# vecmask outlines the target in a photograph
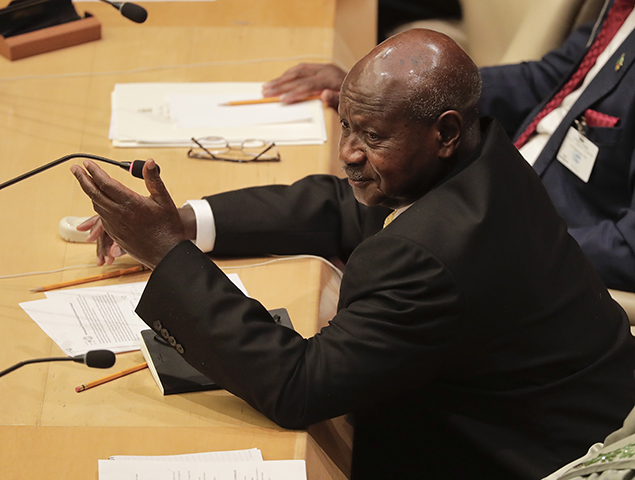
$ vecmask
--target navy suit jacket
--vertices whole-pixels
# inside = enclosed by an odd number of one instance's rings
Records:
[[[635,31],[625,41],[580,97],[547,144],[534,165],[558,212],[565,220],[571,233],[609,288],[635,291],[635,67]],[[561,48],[548,54],[540,61],[482,69],[484,91],[480,105],[482,114],[494,116],[503,126],[510,136],[518,136],[552,96],[568,79],[584,56],[593,26],[587,25],[573,33]],[[587,137],[599,147],[599,153],[588,183],[583,182],[555,158],[568,130],[587,108],[619,118],[619,123],[613,128],[589,127]],[[614,66],[623,54],[624,64],[618,69]]]
[[[619,427],[635,401],[635,345],[623,310],[616,304],[554,210],[537,175],[515,149],[500,126],[493,122],[487,129],[480,147],[445,179],[382,230],[381,223],[388,211],[358,204],[347,181],[326,175],[308,177],[294,184],[252,188],[209,197],[218,233],[214,254],[308,253],[347,259],[336,317],[319,334],[307,339],[275,323],[262,305],[243,295],[209,259],[189,242],[180,243],[161,261],[151,276],[136,312],[156,331],[163,331],[188,362],[282,426],[295,429],[350,412],[355,416],[352,477],[359,480],[417,478],[538,479],[585,453],[588,447]]]

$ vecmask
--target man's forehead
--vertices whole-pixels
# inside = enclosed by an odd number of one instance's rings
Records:
[[[354,89],[350,89],[347,92],[343,90],[340,99],[339,113],[341,117],[345,119],[352,124],[366,125],[371,124],[378,126],[386,127],[390,124],[395,124],[400,122],[405,115],[405,100],[403,96],[395,95],[391,92],[385,92],[382,94],[375,92],[368,92],[362,93]]]
[[[410,91],[408,78],[403,75],[396,74],[389,69],[375,68],[369,68],[358,72],[354,72],[348,76],[341,89],[341,102],[349,104],[351,106],[358,104],[370,107],[375,106],[382,107],[399,101],[401,102],[406,101],[409,96]]]

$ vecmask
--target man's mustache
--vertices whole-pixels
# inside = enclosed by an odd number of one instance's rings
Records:
[[[351,179],[356,181],[363,180],[364,176],[363,174],[364,170],[363,166],[355,165],[345,165],[341,168],[347,176]]]

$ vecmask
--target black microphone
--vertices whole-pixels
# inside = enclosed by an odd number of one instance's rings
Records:
[[[115,355],[111,350],[92,350],[83,355],[79,355],[71,357],[52,357],[27,360],[14,365],[0,372],[0,377],[1,377],[23,366],[28,364],[58,361],[71,361],[85,364],[89,367],[105,369],[113,366],[116,360]]]
[[[94,368],[99,368],[103,369],[112,367],[115,363],[116,359],[115,354],[109,350],[92,350],[83,355],[78,355],[70,358],[75,362],[79,363],[83,363],[89,367]]]
[[[142,171],[145,161],[141,160],[135,160],[131,162],[119,162],[108,158],[90,154],[78,153],[67,155],[47,164],[0,184],[0,190],[23,180],[73,158],[87,158],[116,165],[130,172],[135,177],[143,179]]]
[[[148,15],[146,10],[142,7],[138,5],[133,3],[123,2],[117,2],[106,0],[100,0],[111,5],[115,8],[119,10],[123,16],[137,23],[142,23],[146,20]]]

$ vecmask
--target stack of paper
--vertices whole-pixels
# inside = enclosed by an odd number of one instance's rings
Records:
[[[20,305],[26,312],[65,353],[71,356],[85,354],[88,350],[101,349],[109,349],[116,353],[139,349],[139,332],[148,327],[134,312],[145,286],[145,282],[136,283],[54,291],[46,292],[46,299],[22,303]]]
[[[327,141],[323,107],[319,99],[292,105],[276,103],[236,106],[225,106],[220,104],[232,101],[257,99],[262,97],[262,83],[244,82],[211,83],[144,83],[116,84],[112,96],[112,111],[110,132],[109,136],[115,147],[155,147],[192,146],[191,138],[214,136],[222,137],[234,145],[248,139],[272,141],[278,144],[318,144]]]
[[[238,478],[248,480],[306,480],[306,466],[303,460],[264,461],[259,449],[169,456],[118,456],[105,460],[99,460],[99,480],[150,480],[199,479],[234,480]]]
[[[19,304],[25,311],[66,354],[71,356],[80,355],[95,349],[108,349],[116,353],[140,349],[140,332],[148,327],[134,312],[147,282],[134,283],[53,291],[46,292],[47,298]],[[244,285],[236,274],[228,274],[229,279],[247,295]]]

